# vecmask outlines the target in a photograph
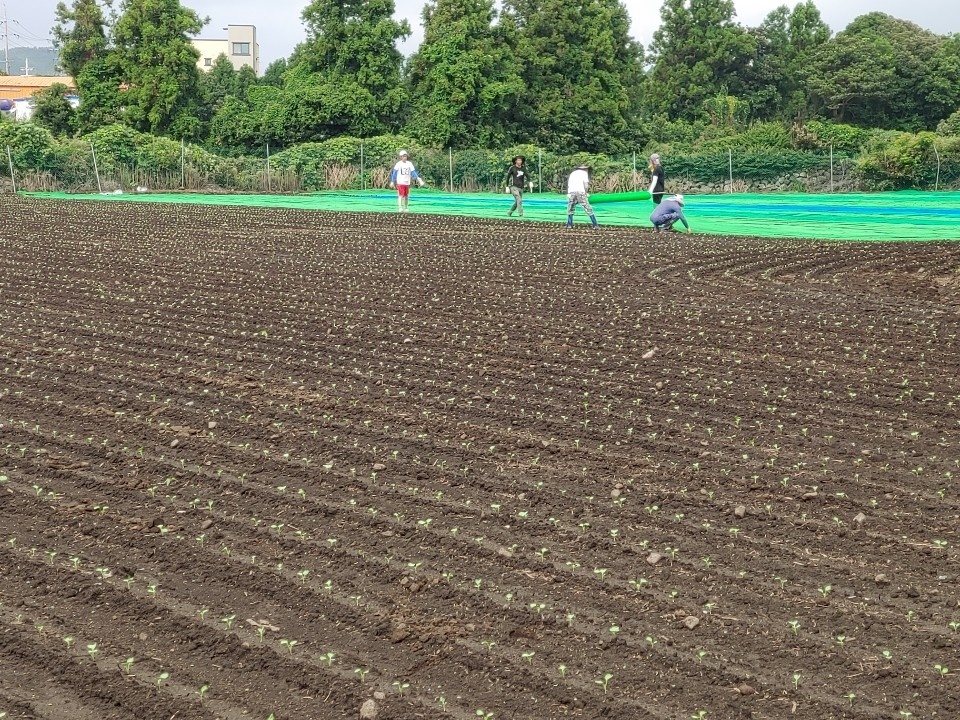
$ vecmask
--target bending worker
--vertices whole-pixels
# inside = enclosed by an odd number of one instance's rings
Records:
[[[684,198],[682,194],[678,194],[661,202],[649,218],[657,231],[671,231],[675,222],[680,221],[686,229],[688,233],[692,231],[687,220],[684,215],[682,209],[684,205]]]

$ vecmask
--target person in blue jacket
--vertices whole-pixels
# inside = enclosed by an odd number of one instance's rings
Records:
[[[688,222],[683,213],[684,199],[683,194],[679,194],[662,201],[651,215],[650,219],[657,231],[671,231],[675,222],[680,221],[686,229],[688,233],[692,231]]]

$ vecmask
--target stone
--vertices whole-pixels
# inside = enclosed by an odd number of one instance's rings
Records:
[[[646,562],[651,565],[655,565],[662,559],[662,555],[656,552],[652,552],[646,557]]]
[[[738,518],[743,518],[746,513],[746,507],[743,505],[738,505],[734,511],[734,515]]]
[[[385,465],[382,463],[377,463],[373,465],[373,470],[376,471],[381,471],[385,469]]]
[[[693,616],[688,616],[684,618],[683,623],[688,629],[693,630],[699,625],[700,621],[697,617]]]
[[[860,512],[852,519],[858,526],[862,524],[866,519],[865,513]]]
[[[378,716],[378,707],[376,703],[373,699],[367,699],[361,706],[359,715],[361,720],[375,720]]]

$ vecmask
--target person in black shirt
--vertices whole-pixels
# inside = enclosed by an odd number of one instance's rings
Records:
[[[519,216],[523,217],[522,196],[528,180],[524,157],[518,155],[512,159],[511,164],[507,170],[504,182],[506,186],[506,190],[513,196],[514,201],[507,215],[512,216],[513,212],[517,211]]]
[[[664,171],[659,154],[655,153],[649,157],[650,163],[649,168],[651,175],[651,181],[649,191],[654,204],[660,204],[665,193],[665,182]]]

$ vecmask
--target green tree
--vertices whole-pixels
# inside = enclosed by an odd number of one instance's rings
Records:
[[[65,96],[70,90],[64,83],[55,83],[52,85],[34,94],[35,107],[32,119],[36,123],[46,128],[55,136],[61,136],[68,135],[72,131],[74,110],[70,103]]]
[[[940,120],[950,117],[960,106],[960,35],[954,35],[945,39],[937,48],[928,62],[927,71],[922,76],[919,89],[922,100],[922,107],[926,110],[928,127],[932,125],[933,119]]]
[[[59,65],[70,77],[77,78],[87,63],[105,57],[108,48],[107,25],[102,6],[95,0],[75,0],[70,8],[63,2],[59,2],[56,7],[56,24],[51,31],[53,47],[59,50]]]
[[[425,36],[419,50],[410,60],[408,77],[411,105],[408,133],[426,144],[435,146],[479,147],[502,146],[512,142],[511,109],[523,95],[524,86],[513,48],[512,23],[493,26],[495,15],[492,0],[436,0],[425,7],[423,14]]]
[[[807,96],[802,80],[803,70],[814,51],[830,39],[831,31],[821,18],[819,11],[811,0],[807,0],[791,9],[784,4],[769,13],[759,27],[751,31],[756,41],[756,57],[743,74],[747,86],[743,97],[752,105],[754,117],[766,119],[791,119],[804,115],[807,108]]]
[[[238,74],[230,60],[225,54],[221,53],[215,60],[210,69],[200,74],[200,88],[204,102],[211,117],[218,110],[228,95],[240,96],[238,92]]]
[[[617,0],[504,0],[504,12],[517,27],[517,54],[527,91],[515,107],[514,113],[525,140],[565,152],[614,152],[630,146],[634,125],[635,92],[642,76],[642,49],[629,35],[629,17],[624,5]]]
[[[828,110],[833,120],[842,123],[859,124],[859,120],[871,112],[871,108],[883,104],[889,96],[889,88],[895,82],[895,52],[890,42],[883,38],[852,35],[842,32],[815,52],[806,71],[805,78],[814,107],[820,106]]]
[[[343,133],[361,137],[377,134],[396,125],[400,109],[406,101],[400,75],[403,59],[396,47],[396,41],[410,37],[410,28],[406,21],[398,22],[393,19],[395,9],[394,0],[314,0],[301,12],[308,39],[296,48],[285,76],[285,86],[293,96],[295,113],[300,121],[302,140],[321,140]]]
[[[281,58],[270,63],[257,83],[263,85],[270,85],[276,87],[283,87],[283,76],[288,67],[288,63],[285,58]]]
[[[125,93],[123,89],[123,75],[115,54],[109,53],[104,57],[88,61],[75,79],[80,102],[74,117],[76,131],[80,134],[86,134],[106,125],[123,122],[124,118]]]
[[[650,51],[653,66],[645,85],[645,107],[650,111],[666,114],[671,117],[693,120],[702,112],[704,101],[721,93],[739,98],[749,93],[746,70],[756,55],[756,38],[733,20],[735,14],[733,0],[665,0],[661,10],[662,25],[654,33]]]
[[[934,128],[937,122],[954,108],[950,107],[959,90],[956,59],[947,46],[949,39],[883,13],[875,12],[858,17],[832,40],[815,51],[806,70],[806,78],[813,97],[837,119],[859,126],[914,131]]]
[[[205,24],[194,11],[184,8],[178,0],[124,0],[113,33],[115,46],[114,50],[123,79],[127,85],[124,96],[126,122],[136,130],[158,134],[169,134],[175,137],[194,137],[199,133],[200,79],[197,64],[199,54],[187,35],[197,35]]]

